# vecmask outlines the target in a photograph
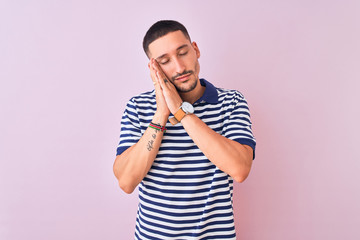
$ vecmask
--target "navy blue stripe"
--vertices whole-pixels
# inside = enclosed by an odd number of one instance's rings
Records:
[[[164,151],[168,150],[175,151],[183,151],[194,150],[198,150],[198,147],[195,145],[191,145],[193,146],[183,146],[185,147],[178,146],[180,147],[174,146],[170,147],[170,146],[165,147],[165,146],[159,148],[159,151]],[[183,142],[177,141],[177,143],[181,143]]]
[[[137,120],[138,116],[135,112],[130,111],[126,111],[126,115],[130,115],[136,118]]]
[[[136,111],[136,107],[133,102],[130,102],[127,104],[127,108],[125,112],[130,111],[128,110],[132,109]]]
[[[214,175],[216,173],[212,172],[204,174],[197,174],[185,175],[167,174],[163,174],[151,172],[149,172],[147,176],[152,176],[160,178],[169,179],[196,179],[209,177]]]
[[[152,166],[152,169],[164,171],[169,172],[175,172],[192,171],[201,171],[205,170],[216,169],[216,166],[214,165],[210,165],[206,167],[199,167],[193,168],[195,167],[187,168],[171,168],[156,166]]]
[[[183,197],[167,197],[162,195],[154,194],[150,193],[142,188],[139,188],[139,191],[145,195],[146,195],[153,198],[161,199],[166,201],[181,202],[186,202],[199,201],[216,197],[225,196],[223,195],[228,195],[232,189],[231,187],[229,190],[221,191],[209,194],[209,195],[194,197],[187,198]]]
[[[133,126],[134,126],[132,122],[129,122],[125,121],[127,122],[123,121],[121,123],[122,126],[126,125],[124,126],[130,126],[128,125]],[[136,128],[136,130],[137,130],[137,129]]]
[[[123,126],[121,127],[121,131],[129,131],[138,130],[132,127],[133,128],[131,128]],[[124,135],[125,134],[122,134],[122,138]],[[128,134],[126,135],[130,135],[130,136],[132,135]]]
[[[155,159],[155,161],[157,164],[174,165],[188,164],[190,163],[196,165],[194,164],[199,164],[208,163],[211,162],[207,159],[203,160],[195,160],[191,159],[187,160],[181,160],[183,161],[177,160],[169,161],[165,160]],[[159,156],[156,157],[159,158]]]
[[[152,112],[140,112],[138,113],[139,117],[150,117],[154,116],[154,113]]]
[[[169,183],[165,182],[155,181],[151,179],[145,179],[145,177],[143,182],[142,181],[143,186],[145,185],[147,189],[158,191],[163,193],[180,194],[194,194],[199,193],[208,192],[212,189],[224,188],[228,188],[228,184],[227,183],[214,186],[211,187],[211,188],[207,188],[187,190],[182,189],[178,190],[172,189],[164,189],[152,186],[146,185],[144,181],[155,183],[161,186],[181,186],[185,187],[196,186],[200,186],[213,183],[211,182],[213,181],[208,181],[192,183]]]
[[[200,157],[205,155],[201,152],[197,152],[199,153],[189,153],[173,154],[160,154],[160,153],[156,156],[160,158],[160,157],[167,158],[175,158],[173,159],[180,158],[178,159],[185,157]]]
[[[164,136],[162,143],[162,144],[165,143],[179,143],[179,142],[183,144],[190,144],[188,143],[192,144],[194,143],[192,139],[181,139],[181,141],[180,141],[177,139],[171,139],[166,136]],[[171,131],[171,129],[167,128],[167,130],[166,134],[169,132],[167,131]]]

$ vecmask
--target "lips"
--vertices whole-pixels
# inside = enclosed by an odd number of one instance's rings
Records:
[[[189,79],[187,78],[189,78],[191,74],[189,73],[190,74],[186,74],[179,77],[175,78],[175,80],[180,81],[185,81]]]

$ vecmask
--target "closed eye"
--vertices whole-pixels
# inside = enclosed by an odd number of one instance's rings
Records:
[[[169,59],[164,59],[166,60],[160,61],[161,66],[162,65],[164,65],[168,63],[169,61]]]
[[[189,51],[185,51],[187,52],[179,53],[179,56],[183,56],[187,54],[188,52]]]

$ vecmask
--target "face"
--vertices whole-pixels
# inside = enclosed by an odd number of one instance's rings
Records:
[[[152,42],[149,46],[149,57],[154,59],[158,62],[165,74],[175,86],[178,92],[189,92],[198,87],[200,87],[198,75],[200,66],[198,60],[200,56],[200,52],[195,42],[191,43],[180,30],[169,33],[162,37]]]

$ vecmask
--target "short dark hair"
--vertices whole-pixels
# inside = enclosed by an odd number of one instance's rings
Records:
[[[143,40],[143,48],[147,56],[149,57],[149,46],[152,42],[161,37],[171,32],[174,32],[180,30],[189,41],[191,42],[191,40],[186,28],[180,23],[176,21],[172,20],[160,20],[151,26],[146,33]]]

